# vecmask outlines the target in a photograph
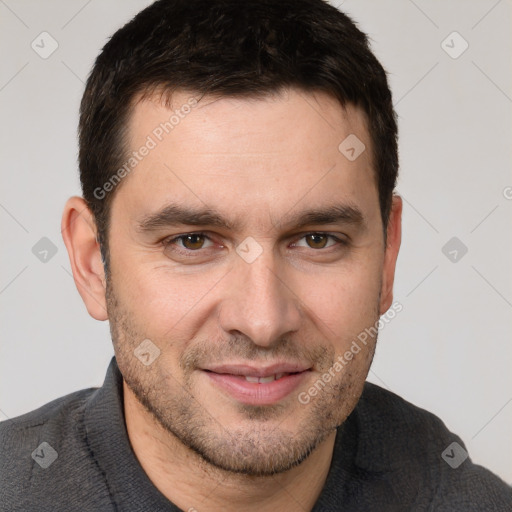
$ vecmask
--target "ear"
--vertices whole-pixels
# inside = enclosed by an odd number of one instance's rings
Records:
[[[393,287],[396,263],[401,242],[402,198],[397,195],[393,195],[392,205],[387,230],[387,244],[385,250],[382,281],[380,305],[380,315],[384,314],[391,306],[393,299]]]
[[[104,270],[99,245],[97,241],[97,229],[93,214],[82,197],[74,196],[67,201],[63,213],[61,225],[62,236],[68,252],[75,284],[90,315],[97,320],[103,321],[108,319],[106,304],[106,286]]]

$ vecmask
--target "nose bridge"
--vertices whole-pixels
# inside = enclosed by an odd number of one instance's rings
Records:
[[[266,249],[252,261],[241,258],[237,259],[232,277],[233,284],[229,287],[228,296],[224,297],[221,310],[220,320],[222,329],[228,332],[238,331],[246,335],[256,344],[262,346],[269,346],[285,334],[298,330],[300,322],[300,313],[298,309],[298,302],[286,284],[286,277],[278,274],[280,266],[271,249]]]

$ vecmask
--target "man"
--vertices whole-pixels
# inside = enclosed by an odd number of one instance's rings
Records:
[[[393,310],[393,276],[401,238],[401,199],[394,192],[398,168],[396,122],[385,72],[371,53],[366,38],[345,15],[321,0],[162,0],[148,7],[112,37],[98,58],[86,86],[80,113],[80,172],[83,196],[69,199],[61,223],[77,287],[92,318],[109,321],[115,353],[102,388],[74,393],[1,425],[1,510],[262,511],[511,510],[512,490],[496,476],[467,458],[448,465],[442,455],[459,460],[465,445],[434,416],[365,381],[374,355],[379,317]]]

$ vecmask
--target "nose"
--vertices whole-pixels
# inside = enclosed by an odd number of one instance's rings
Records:
[[[229,274],[230,281],[226,287],[227,294],[222,301],[219,314],[220,327],[226,332],[232,335],[246,335],[253,343],[262,347],[270,347],[281,338],[299,329],[301,321],[300,300],[294,293],[290,277],[283,270],[283,266],[274,261],[274,255],[269,250],[262,253],[255,261],[248,263],[239,257],[235,263],[235,268]]]

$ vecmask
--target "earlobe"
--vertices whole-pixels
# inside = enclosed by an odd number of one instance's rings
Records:
[[[382,279],[380,306],[379,314],[382,315],[390,308],[393,300],[393,288],[396,264],[397,259],[401,243],[401,229],[402,207],[402,201],[401,197],[397,195],[393,195],[392,207],[387,228],[387,244],[385,250]]]
[[[85,201],[82,197],[74,196],[67,201],[63,213],[61,225],[62,234],[68,253],[75,283],[90,315],[94,318],[101,321],[108,319],[105,293],[106,289],[104,269],[101,257],[100,249],[97,239],[97,233],[95,220]]]

